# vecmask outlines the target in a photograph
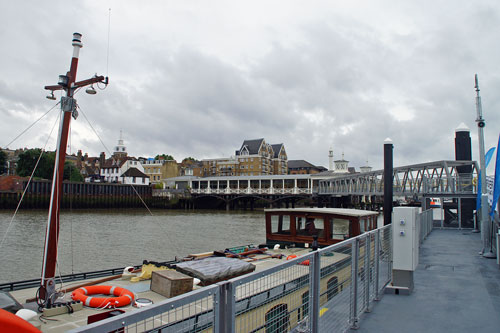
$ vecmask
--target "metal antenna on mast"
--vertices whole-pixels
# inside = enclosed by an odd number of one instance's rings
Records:
[[[478,75],[475,73],[476,106],[477,116],[476,122],[478,126],[479,149],[480,165],[480,180],[482,185],[481,188],[481,209],[479,213],[481,224],[481,233],[483,244],[482,255],[486,258],[496,258],[496,255],[492,252],[491,231],[491,221],[488,213],[489,209],[486,181],[486,168],[485,159],[484,136],[485,121],[482,114],[482,109],[479,85],[478,80]]]

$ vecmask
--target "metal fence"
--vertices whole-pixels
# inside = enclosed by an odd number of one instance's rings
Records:
[[[417,216],[417,224],[420,229],[419,239],[419,243],[422,244],[424,240],[425,240],[432,230],[433,228],[433,210],[431,209],[427,209],[429,210],[424,211]]]
[[[169,299],[149,307],[130,312],[73,330],[72,332],[107,332],[123,328],[125,332],[275,332],[343,332],[358,326],[359,319],[362,313],[370,310],[374,300],[378,300],[380,294],[392,278],[392,226],[388,225],[342,242],[285,262],[273,267],[226,281]]]
[[[195,332],[219,332],[218,328],[219,308],[219,285],[212,285],[192,292],[165,300],[154,305],[113,317],[82,327],[73,330],[70,332],[109,332],[121,329],[124,332],[170,332],[174,333]]]

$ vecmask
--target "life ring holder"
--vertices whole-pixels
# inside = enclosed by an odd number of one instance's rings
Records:
[[[122,287],[114,286],[97,285],[95,286],[80,287],[73,292],[71,296],[73,300],[79,300],[86,306],[97,308],[111,308],[127,306],[134,301],[134,294],[130,291]],[[116,297],[93,297],[89,295],[98,295],[96,294],[113,295]]]

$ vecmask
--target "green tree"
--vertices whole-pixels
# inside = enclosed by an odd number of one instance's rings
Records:
[[[155,156],[155,160],[159,160],[161,158],[165,160],[174,160],[174,157],[172,155],[164,154],[160,154],[162,155],[157,155]]]
[[[41,149],[37,148],[27,150],[19,154],[19,157],[16,171],[18,175],[23,177],[30,176],[33,171],[41,153]],[[52,179],[53,175],[53,169],[55,157],[55,153],[51,152],[44,152],[40,159],[38,166],[34,174],[34,178],[35,177],[46,179]]]
[[[66,162],[64,168],[63,179],[65,180],[69,180],[73,182],[82,182],[85,180],[84,179],[82,175],[78,169],[71,163],[70,162]]]
[[[37,148],[27,150],[20,154],[19,153],[19,158],[16,171],[19,176],[26,177],[31,175],[38,159],[40,157],[41,149]],[[54,170],[55,152],[45,152],[42,156],[33,177],[52,180]],[[84,181],[83,177],[77,168],[69,162],[66,162],[64,168],[63,179],[74,181]]]
[[[7,155],[4,151],[0,150],[0,175],[6,172],[6,169]]]
[[[157,183],[154,185],[154,189],[163,189],[163,185],[164,187],[163,183],[159,182],[161,183]]]

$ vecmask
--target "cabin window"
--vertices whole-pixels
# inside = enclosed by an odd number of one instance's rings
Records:
[[[297,217],[296,227],[297,235],[308,236],[318,235],[319,239],[324,237],[324,222],[322,218],[306,217]]]
[[[364,219],[360,219],[359,222],[360,228],[360,232],[362,233],[366,232],[366,220]]]
[[[266,328],[266,333],[281,333],[288,332],[289,320],[289,316],[288,309],[286,304],[279,304],[272,308],[267,312],[265,317],[266,319],[265,330]]]
[[[338,294],[338,279],[337,277],[333,277],[327,281],[327,299],[328,301],[332,299],[333,299],[334,296]]]
[[[330,221],[331,239],[338,240],[343,240],[348,238],[349,236],[349,229],[350,221],[346,219],[334,218],[333,217]]]
[[[290,216],[288,215],[274,215],[272,216],[271,217],[272,233],[275,234],[290,234]]]

